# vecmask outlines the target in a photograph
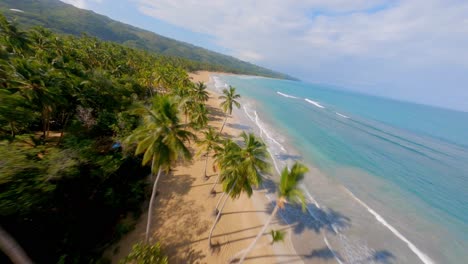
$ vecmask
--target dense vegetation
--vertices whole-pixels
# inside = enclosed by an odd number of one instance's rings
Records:
[[[188,145],[195,138],[194,131],[202,132],[204,138],[197,141],[206,157],[205,165],[212,154],[220,170],[215,185],[221,182],[224,193],[216,206],[217,214],[210,233],[209,244],[212,248],[211,236],[228,198],[237,199],[241,193],[252,194],[254,186],[258,186],[270,168],[268,152],[264,143],[253,134],[242,133],[238,140],[223,138],[222,129],[218,132],[208,126],[206,102],[208,97],[205,84],[191,82],[186,71],[198,65],[188,60],[162,56],[85,36],[58,35],[38,26],[24,32],[0,14],[0,247],[11,259],[25,257],[11,249],[16,240],[35,263],[103,263],[101,257],[103,250],[131,229],[142,208],[143,203],[151,192],[149,211],[154,209],[159,177],[170,177],[170,169],[175,163],[193,158]],[[270,219],[288,202],[304,203],[303,195],[296,186],[306,170],[302,165],[294,165],[290,173],[287,168],[282,172],[278,201]],[[167,263],[168,259],[148,232],[153,224],[149,213],[145,241],[138,241],[124,263]],[[235,87],[223,90],[221,105],[227,118],[234,107],[240,107]],[[235,256],[242,255],[241,262],[252,249],[268,226],[269,220],[250,247]],[[284,237],[277,232],[271,231],[273,242]],[[0,262],[7,262],[6,256],[0,255]]]
[[[202,69],[214,71],[221,71],[244,74],[265,76],[270,77],[292,79],[290,76],[272,71],[235,58],[214,52],[182,42],[167,38],[163,36],[122,23],[90,11],[79,9],[56,0],[2,0],[0,3],[0,11],[4,13],[9,19],[15,18],[22,25],[27,27],[38,26],[42,26],[49,28],[55,32],[77,35],[84,33],[107,41],[111,41],[123,44],[130,47],[139,48],[155,52],[162,55],[180,57],[198,62]],[[13,11],[9,9],[17,9],[24,12]]]
[[[172,93],[190,109],[189,123],[195,127],[202,126],[207,118],[196,118],[207,111],[193,100],[182,99],[188,89],[196,90],[184,69],[193,67],[190,61],[160,56],[87,37],[75,37],[55,34],[43,28],[35,28],[28,31],[22,31],[0,16],[0,223],[25,249],[32,259],[39,263],[90,263],[98,259],[103,249],[131,229],[132,217],[121,219],[131,213],[138,217],[145,195],[146,177],[150,171],[141,165],[142,158],[122,153],[120,143],[138,127],[139,119],[134,106],[150,104],[155,93]]]

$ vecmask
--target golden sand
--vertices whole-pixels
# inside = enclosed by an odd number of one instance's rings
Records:
[[[262,191],[255,191],[250,199],[244,194],[237,200],[229,199],[213,235],[213,242],[221,245],[217,250],[211,251],[208,245],[208,237],[211,226],[215,218],[213,211],[217,201],[222,193],[222,186],[218,185],[216,189],[217,193],[216,197],[211,196],[209,192],[216,179],[216,174],[213,170],[212,158],[208,160],[207,173],[210,177],[208,181],[204,180],[203,173],[205,162],[203,157],[195,157],[190,163],[175,166],[169,175],[162,175],[158,188],[159,194],[155,201],[155,206],[152,212],[154,214],[151,233],[153,242],[159,241],[164,251],[169,257],[169,263],[226,263],[234,254],[248,246],[262,227],[268,215],[269,202]],[[289,238],[291,231],[291,226],[275,226],[275,220],[271,228],[284,230],[288,234],[284,243],[269,245],[270,238],[268,234],[264,235],[258,245],[247,258],[246,263],[302,263],[301,258],[296,255]],[[147,215],[145,212],[140,218],[134,230],[128,234],[118,243],[112,247],[106,255],[111,255],[112,263],[116,263],[129,253],[133,244],[143,240],[145,231]],[[210,98],[207,104],[210,112],[210,126],[220,129],[224,117],[219,108],[220,101],[217,94],[210,93]],[[242,131],[236,127],[238,120],[234,117],[230,117],[222,133],[226,136],[237,137]],[[205,71],[189,74],[194,82],[202,81],[207,83],[211,73]],[[192,143],[191,147],[196,154],[197,146]]]

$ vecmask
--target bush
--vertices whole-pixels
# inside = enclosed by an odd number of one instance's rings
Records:
[[[168,258],[163,253],[160,248],[159,242],[152,245],[141,243],[139,243],[134,245],[131,253],[124,259],[120,261],[120,264],[168,264]]]

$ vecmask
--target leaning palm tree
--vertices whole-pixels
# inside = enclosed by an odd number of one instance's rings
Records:
[[[307,167],[297,162],[296,162],[289,172],[287,167],[284,168],[281,174],[277,201],[272,213],[252,243],[249,245],[240,259],[239,263],[243,263],[246,257],[253,249],[260,238],[264,233],[272,220],[275,216],[279,209],[284,209],[286,203],[296,203],[302,206],[303,211],[305,211],[305,198],[303,193],[298,187],[298,183],[304,178],[304,174],[308,171]]]
[[[208,127],[208,130],[204,131],[203,133],[204,137],[203,140],[197,141],[200,146],[200,152],[202,152],[205,154],[206,158],[205,157],[204,176],[205,180],[208,178],[206,173],[207,169],[207,165],[209,157],[210,152],[216,148],[216,147],[219,143],[219,136],[212,127]]]
[[[261,248],[266,246],[270,246],[276,243],[280,242],[284,242],[284,240],[285,232],[281,230],[270,230],[271,241],[269,242],[258,245],[257,248]],[[238,252],[230,258],[229,262],[231,263],[238,259],[236,257],[246,252],[247,248]]]
[[[207,87],[204,83],[200,81],[201,82],[196,83],[194,86],[192,90],[192,94],[196,101],[201,103],[205,102],[209,99],[209,95],[207,91]]]
[[[137,142],[137,146],[135,152],[135,156],[144,153],[142,162],[144,166],[150,162],[152,175],[157,171],[157,175],[154,182],[148,210],[148,220],[146,229],[145,242],[148,242],[151,222],[151,211],[156,193],[158,181],[161,175],[162,171],[168,172],[172,163],[180,159],[187,160],[191,159],[191,153],[184,143],[195,136],[184,128],[180,123],[178,116],[178,104],[170,96],[157,96],[154,100],[151,108],[139,108],[134,111],[143,117],[143,124],[136,129],[127,139],[128,142]]]
[[[220,133],[221,133],[224,127],[228,117],[232,114],[233,106],[233,105],[237,107],[238,108],[240,108],[240,103],[236,100],[240,98],[240,94],[236,94],[236,88],[232,86],[229,86],[229,90],[225,89],[223,89],[223,95],[218,97],[223,100],[220,105],[225,113],[226,115],[225,119],[221,128]]]
[[[217,216],[209,234],[209,246],[212,247],[211,237],[220,217],[227,200],[230,196],[233,199],[238,198],[243,191],[250,197],[252,195],[253,191],[252,187],[261,184],[262,180],[261,175],[270,172],[270,163],[267,161],[269,158],[268,152],[265,144],[252,133],[248,134],[242,132],[241,136],[243,140],[242,147],[236,144],[229,146],[229,151],[222,159],[221,164],[221,175],[223,182],[224,192],[228,191],[221,207],[217,212]]]
[[[214,163],[215,167],[216,165],[221,168],[221,167],[226,165],[226,160],[231,151],[230,148],[235,145],[236,146],[238,145],[233,141],[230,139],[223,139],[222,142],[213,149],[215,154],[214,155]],[[222,174],[219,172],[217,177],[210,191],[211,194],[216,195],[215,187],[218,184]],[[217,209],[222,198],[223,198],[226,193],[224,191],[223,194],[218,201],[216,208]],[[216,211],[215,215],[216,213],[217,215],[217,210]]]

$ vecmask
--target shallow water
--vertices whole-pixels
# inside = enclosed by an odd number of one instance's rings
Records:
[[[309,234],[319,234],[329,246],[327,258],[332,257],[342,263],[462,263],[468,260],[468,200],[468,113],[459,112],[375,97],[304,83],[252,77],[218,76],[213,78],[214,88],[220,90],[228,84],[235,86],[242,97],[243,106],[237,113],[246,124],[250,124],[267,143],[277,170],[296,160],[304,161],[311,169],[302,185],[308,196],[308,211],[305,215],[299,209],[291,207],[282,216],[286,221],[298,224],[294,231],[294,244],[306,247]],[[310,259],[304,256],[306,262]]]

